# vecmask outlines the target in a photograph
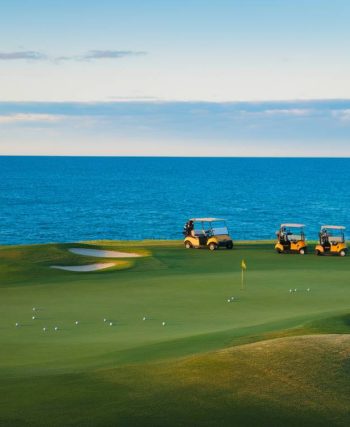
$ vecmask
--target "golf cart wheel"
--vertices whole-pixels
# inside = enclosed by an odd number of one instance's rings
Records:
[[[278,254],[282,254],[282,251],[280,249],[276,249],[276,251]]]
[[[233,249],[233,243],[231,242],[227,244],[226,247],[226,248],[230,250]]]
[[[185,244],[184,244],[186,249],[191,249],[192,247],[192,246],[191,242],[187,241],[186,240]]]
[[[319,250],[315,250],[315,255],[317,256],[321,256],[321,252]]]
[[[306,251],[305,252],[305,248],[301,248],[300,250],[299,248],[299,253],[300,255],[304,255]]]
[[[346,251],[345,250],[341,250],[339,253],[340,256],[342,257],[346,256]]]
[[[209,250],[213,251],[217,249],[217,244],[213,243],[211,243],[208,245],[209,249]]]

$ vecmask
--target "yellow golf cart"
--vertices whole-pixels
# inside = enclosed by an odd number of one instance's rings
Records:
[[[184,244],[186,249],[207,247],[211,250],[215,250],[221,247],[229,249],[233,249],[233,242],[228,230],[225,220],[217,218],[192,218],[185,224],[183,234],[185,235]]]
[[[348,250],[347,245],[345,239],[345,226],[326,225],[322,225],[319,235],[319,244],[316,245],[315,250],[316,255],[338,255],[343,257],[347,254]]]
[[[304,255],[307,251],[307,245],[305,239],[305,235],[304,230],[305,224],[288,224],[281,224],[279,231],[276,232],[277,238],[277,242],[275,246],[275,250],[279,253],[298,253]]]

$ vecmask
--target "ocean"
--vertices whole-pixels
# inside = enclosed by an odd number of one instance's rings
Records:
[[[309,239],[316,239],[320,224],[340,224],[350,227],[350,159],[268,158],[159,158],[117,157],[0,157],[0,244],[20,244],[52,242],[67,242],[102,239],[128,240],[151,239],[181,239],[183,225],[188,218],[206,216],[225,218],[234,239],[273,239],[280,222],[301,222],[307,225],[306,234]]]

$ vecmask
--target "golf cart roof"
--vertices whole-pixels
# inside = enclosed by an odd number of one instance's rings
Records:
[[[304,224],[290,223],[284,223],[286,224],[281,224],[280,228],[281,226],[281,228],[284,227],[299,228],[305,227],[305,225]]]
[[[347,228],[344,226],[328,225],[322,225],[321,227],[321,231],[323,229],[333,229],[340,230],[344,230]]]
[[[208,222],[221,221],[225,221],[224,219],[216,218],[212,218],[208,217],[210,218],[191,218],[190,221],[197,222]]]

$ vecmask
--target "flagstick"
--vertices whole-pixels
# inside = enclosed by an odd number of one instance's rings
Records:
[[[241,272],[241,290],[245,289],[244,288],[244,270],[242,267]]]

